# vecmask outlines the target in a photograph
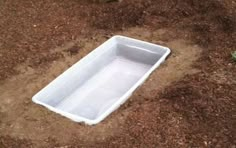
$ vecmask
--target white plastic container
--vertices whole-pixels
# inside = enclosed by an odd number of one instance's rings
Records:
[[[170,52],[169,48],[122,36],[114,36],[93,51],[71,67],[63,73],[35,95],[32,100],[36,103],[44,106],[53,111],[69,118],[77,122],[84,122],[90,125],[99,123],[101,121],[116,109],[129,98],[136,88],[144,82],[147,78],[165,59]]]

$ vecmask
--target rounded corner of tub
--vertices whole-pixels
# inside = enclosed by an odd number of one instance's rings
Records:
[[[166,48],[166,53],[168,56],[171,52],[171,49],[167,47]]]
[[[110,38],[110,39],[115,41],[117,42],[121,41],[119,40],[125,37],[121,35],[115,35]]]
[[[116,38],[114,39],[125,37],[121,35],[115,35],[111,38]]]
[[[106,115],[101,115],[96,118],[92,119],[88,119],[86,122],[86,124],[91,125],[95,125],[101,123],[106,117]]]
[[[75,115],[68,113],[66,113],[60,110],[57,110],[58,113],[64,116],[65,116],[75,122],[79,123],[83,123],[87,125],[91,125],[89,126],[95,125],[101,122],[101,119],[99,117],[94,119],[91,119]]]
[[[95,120],[91,120],[91,121],[85,123],[91,126],[94,126],[100,122],[100,121]]]
[[[90,126],[93,126],[101,122],[102,121],[98,119],[90,120],[92,119],[88,119],[84,120],[86,119],[82,120],[80,119],[78,120],[77,118],[76,122],[80,122],[86,124]]]
[[[33,96],[31,100],[36,103],[37,101],[37,97],[35,96]]]
[[[37,96],[35,95],[34,95],[31,100],[33,100],[31,101],[37,104],[39,104],[40,103]]]

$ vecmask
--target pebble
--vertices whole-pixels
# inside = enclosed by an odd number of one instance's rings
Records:
[[[78,53],[79,49],[79,47],[78,46],[74,46],[68,49],[68,51],[69,51],[71,55],[76,54]]]

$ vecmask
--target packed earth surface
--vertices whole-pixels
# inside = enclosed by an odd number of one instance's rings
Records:
[[[223,148],[236,148],[236,64],[231,55],[236,49],[236,0],[128,0],[105,2],[93,0],[46,0],[42,1],[36,0],[26,0],[22,1],[10,0],[0,0],[0,148],[25,148],[34,147],[38,148],[53,147],[69,148],[92,147],[136,147],[145,148],[168,147],[175,148],[200,147]],[[63,72],[113,35],[123,35],[169,47],[172,52],[163,64],[151,74],[144,84],[135,91],[128,101],[99,124],[92,126],[81,123],[76,123],[45,108],[32,102],[32,96]]]

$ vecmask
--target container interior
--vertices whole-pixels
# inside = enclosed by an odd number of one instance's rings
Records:
[[[116,40],[112,45],[105,49],[81,66],[69,72],[64,74],[64,76],[60,78],[60,81],[55,81],[50,88],[50,91],[42,91],[39,95],[38,100],[53,107],[75,115],[83,117],[91,120],[95,120],[117,101],[120,98],[149,70],[163,55],[166,51],[162,48],[154,47],[150,45],[150,47],[134,44],[132,42],[122,41],[122,39]]]

